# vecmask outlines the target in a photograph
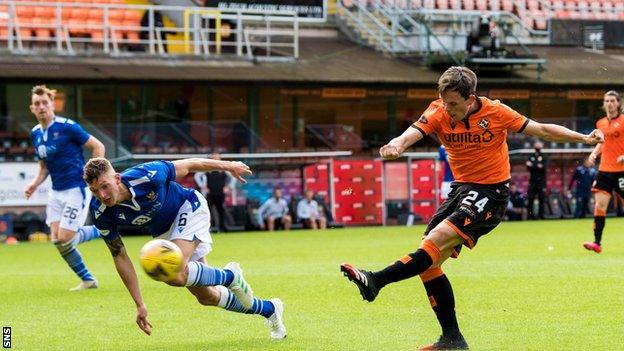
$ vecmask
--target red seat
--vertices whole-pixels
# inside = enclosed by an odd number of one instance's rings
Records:
[[[512,0],[502,0],[502,10],[505,11],[512,12],[514,8],[514,2],[513,4]]]
[[[462,4],[461,0],[450,0],[450,8],[454,10],[461,10],[462,8]]]
[[[467,10],[474,10],[475,8],[475,0],[463,0],[464,9]]]
[[[554,17],[560,19],[566,19],[570,18],[569,12],[565,10],[561,9],[555,11]]]
[[[529,10],[538,10],[539,8],[539,1],[537,0],[529,0],[527,3],[528,6],[527,6]]]
[[[436,0],[436,7],[439,9],[449,9],[449,5],[448,0]]]

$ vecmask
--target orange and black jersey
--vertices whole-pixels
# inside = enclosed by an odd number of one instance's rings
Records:
[[[601,155],[602,153],[599,169],[599,171],[606,172],[624,172],[624,164],[620,164],[616,161],[618,157],[624,155],[624,115],[620,113],[620,115],[610,120],[606,117],[599,119],[596,123],[596,128],[602,131],[604,135],[604,142],[601,147]]]
[[[450,165],[456,182],[484,184],[497,184],[510,179],[510,167],[507,143],[507,130],[523,132],[530,120],[497,100],[491,100],[485,97],[477,97],[478,109],[459,122],[455,122],[446,111],[441,99],[433,101],[417,122],[412,125],[424,135],[433,133],[437,135],[441,142],[446,148]]]

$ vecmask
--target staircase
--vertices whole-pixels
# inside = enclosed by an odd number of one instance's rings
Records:
[[[393,57],[400,57],[422,61],[427,64],[445,62],[455,64],[460,64],[458,51],[465,51],[467,32],[458,32],[437,34],[426,21],[420,18],[416,13],[389,8],[380,1],[374,1],[369,7],[357,1],[347,8],[338,0],[337,5],[337,23],[342,32],[353,41]],[[461,48],[461,50],[455,50],[451,48]]]

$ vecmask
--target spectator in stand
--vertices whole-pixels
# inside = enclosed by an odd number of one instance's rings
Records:
[[[513,221],[517,221],[526,219],[527,209],[526,211],[525,199],[521,192],[518,189],[516,183],[510,183],[510,197],[507,209],[507,215],[509,220]]]
[[[576,182],[576,192],[575,190],[576,206],[574,216],[576,218],[584,218],[586,213],[590,213],[589,208],[589,201],[592,193],[591,189],[597,172],[591,165],[590,159],[585,159],[582,165],[577,166],[568,187],[571,191]]]
[[[314,191],[310,189],[308,189],[305,194],[304,198],[300,200],[297,206],[297,217],[303,224],[305,228],[310,229],[326,229],[327,221],[325,217],[319,210],[319,206],[316,200],[313,199]]]
[[[282,196],[281,188],[274,188],[273,196],[263,203],[257,212],[258,218],[258,222],[263,230],[267,228],[270,232],[282,226],[286,230],[290,230],[292,220],[290,215],[287,201]]]
[[[545,157],[541,152],[543,145],[540,141],[535,141],[534,146],[535,150],[534,154],[530,156],[526,163],[527,168],[530,173],[527,207],[529,219],[536,219],[536,218],[533,208],[535,198],[537,197],[539,202],[539,209],[537,218],[542,219],[544,218],[544,207],[546,188],[546,177],[547,161]]]
[[[453,177],[452,171],[448,163],[448,156],[445,149],[444,145],[440,145],[439,149],[439,153],[438,162],[439,167],[443,167],[444,175],[440,190],[440,197],[445,200],[447,199],[449,194],[451,190],[451,184],[454,180],[454,175]]]

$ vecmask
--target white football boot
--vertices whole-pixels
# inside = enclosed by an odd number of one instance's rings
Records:
[[[244,308],[251,309],[253,304],[253,291],[251,287],[245,280],[243,276],[243,272],[241,268],[239,263],[235,262],[230,262],[223,268],[234,272],[234,278],[232,282],[228,287],[228,288],[236,297]]]
[[[283,317],[284,305],[281,299],[277,298],[274,298],[269,300],[274,306],[275,311],[267,320],[267,324],[271,330],[271,338],[275,340],[284,339],[287,335],[287,331],[285,326],[283,322]]]
[[[69,291],[79,291],[89,289],[94,289],[98,288],[98,285],[97,280],[91,280],[87,281],[83,281],[78,285],[75,287],[69,289]]]

